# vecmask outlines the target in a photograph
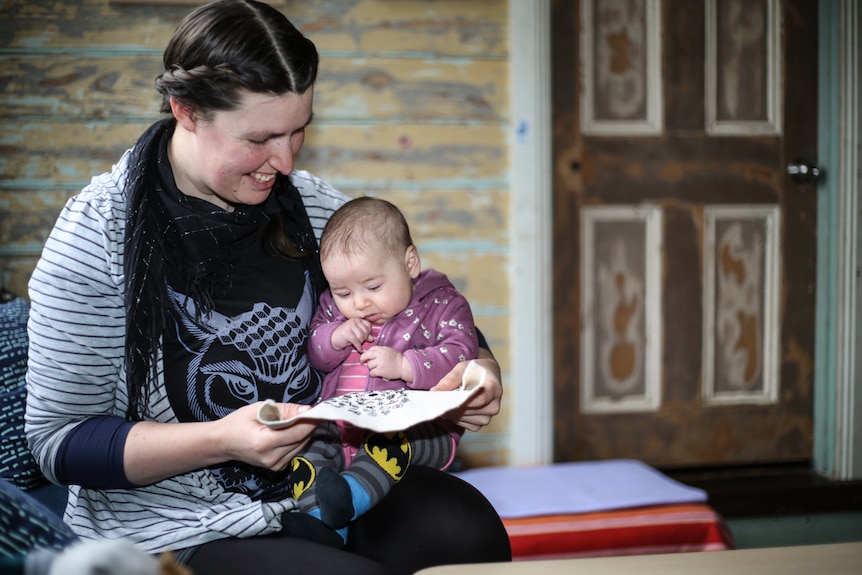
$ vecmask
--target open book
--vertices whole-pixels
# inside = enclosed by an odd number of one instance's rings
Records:
[[[272,428],[284,428],[299,420],[308,419],[340,420],[371,431],[382,433],[403,430],[422,422],[434,419],[462,405],[482,386],[485,380],[486,370],[472,360],[465,370],[460,388],[455,390],[434,392],[406,389],[349,393],[319,402],[311,409],[290,419],[281,419],[280,411],[273,400],[266,400],[257,413],[260,422]]]

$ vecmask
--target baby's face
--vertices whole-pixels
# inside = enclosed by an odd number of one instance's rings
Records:
[[[415,249],[412,245],[402,258],[393,257],[391,253],[381,250],[371,253],[353,254],[331,253],[321,262],[323,270],[330,284],[330,290],[340,312],[349,319],[362,318],[374,324],[383,324],[406,308],[410,301],[414,287],[413,280],[419,274],[419,260]]]

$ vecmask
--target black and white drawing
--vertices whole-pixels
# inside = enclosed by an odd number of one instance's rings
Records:
[[[294,418],[282,419],[275,402],[269,399],[259,409],[258,418],[261,423],[273,428],[284,428],[301,419],[341,420],[362,428],[381,433],[403,430],[422,422],[432,420],[461,405],[481,387],[485,378],[485,369],[474,362],[470,362],[464,374],[461,387],[455,390],[438,392],[414,390],[409,389],[350,393],[320,402],[308,411]]]

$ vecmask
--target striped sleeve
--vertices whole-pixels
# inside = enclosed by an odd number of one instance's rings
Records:
[[[323,229],[333,213],[350,198],[339,191],[326,182],[306,171],[296,170],[291,175],[291,180],[300,192],[318,243],[319,243]]]
[[[122,415],[124,407],[117,405],[117,392],[125,393],[123,382],[123,344],[125,329],[122,270],[124,205],[121,189],[122,168],[115,168],[113,172],[97,177],[78,195],[68,201],[48,239],[29,283],[31,306],[28,327],[30,345],[28,354],[26,432],[31,449],[45,475],[54,482],[54,462],[58,448],[68,431],[87,417],[103,415]]]

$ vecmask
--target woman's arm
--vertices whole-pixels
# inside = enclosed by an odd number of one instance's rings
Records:
[[[132,482],[139,485],[149,484],[200,468],[235,460],[276,471],[285,468],[292,457],[304,447],[315,424],[301,421],[287,428],[275,430],[261,424],[257,419],[258,403],[240,408],[218,421],[195,423],[160,423],[148,421],[139,422],[133,426],[126,441],[124,458],[126,476]],[[278,403],[283,420],[309,410],[309,406]]]
[[[256,421],[245,431],[237,422],[242,420],[238,416],[218,426],[207,423],[180,423],[130,422],[119,416],[94,416],[86,419],[66,435],[58,451],[54,469],[56,482],[103,489],[128,488],[151,483],[199,468],[228,461],[241,460],[254,466],[280,470],[295,452],[303,446],[311,426],[298,425],[279,433],[259,433],[263,427]],[[280,407],[284,417],[292,417],[306,411],[309,407],[282,403]]]
[[[486,377],[483,387],[463,405],[447,414],[446,418],[464,428],[470,431],[477,431],[488,424],[494,416],[498,414],[500,410],[503,390],[499,365],[490,350],[483,347],[479,349],[479,356],[476,362],[486,369]],[[469,362],[461,362],[434,387],[430,391],[443,391],[457,389],[461,384],[464,371]]]
[[[61,483],[54,471],[68,439],[82,423],[93,418],[122,417],[124,413],[122,372],[125,328],[125,312],[122,291],[122,224],[125,212],[122,195],[116,185],[124,179],[124,173],[120,167],[114,172],[94,178],[93,183],[67,202],[46,242],[29,282],[30,310],[28,325],[29,343],[27,381],[27,401],[25,430],[31,451],[48,480]]]

